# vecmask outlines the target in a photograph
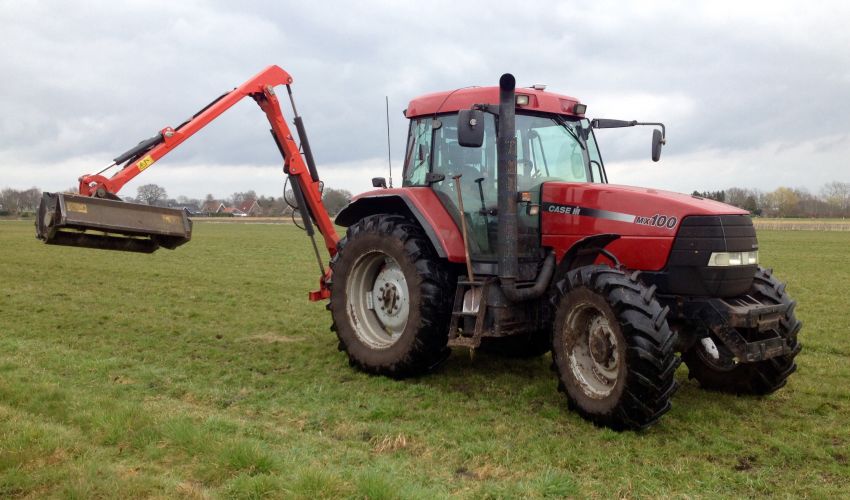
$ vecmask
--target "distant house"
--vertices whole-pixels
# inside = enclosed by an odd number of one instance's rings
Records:
[[[216,214],[225,212],[226,207],[224,203],[216,200],[205,202],[202,206],[200,211],[207,214]]]
[[[232,216],[243,217],[247,217],[245,216],[249,215],[239,209],[234,207],[226,207],[222,210],[221,214],[222,213],[228,214]]]
[[[258,203],[256,199],[246,199],[240,204],[236,208],[240,211],[248,216],[258,216],[262,214],[261,208]]]
[[[188,205],[184,206],[175,206],[170,208],[180,209],[186,212],[190,216],[204,216],[206,213],[198,210],[196,206],[192,205]]]

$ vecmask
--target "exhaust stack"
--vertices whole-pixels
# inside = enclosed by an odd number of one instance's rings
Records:
[[[501,76],[499,83],[500,93],[497,142],[498,221],[497,241],[498,239],[499,278],[502,290],[507,298],[515,303],[540,297],[547,288],[554,272],[555,258],[551,252],[546,256],[541,269],[532,286],[517,289],[518,267],[517,161],[515,113],[516,100],[515,93],[515,77],[507,72]]]
[[[499,194],[498,205],[498,231],[497,236],[499,247],[498,257],[499,261],[500,279],[504,288],[506,283],[515,283],[518,271],[517,250],[518,237],[517,226],[517,206],[516,199],[517,193],[516,170],[517,161],[516,150],[515,115],[515,79],[513,75],[507,73],[502,75],[499,81],[500,94],[497,141],[497,189]]]

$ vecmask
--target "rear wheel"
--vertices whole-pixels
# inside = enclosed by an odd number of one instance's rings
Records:
[[[796,369],[795,357],[801,351],[801,345],[797,340],[797,335],[802,325],[795,317],[793,305],[780,321],[777,329],[773,332],[783,338],[790,350],[788,354],[753,363],[737,363],[732,354],[719,339],[711,336],[717,350],[712,354],[702,343],[698,342],[690,349],[683,353],[682,357],[689,369],[689,378],[695,378],[704,389],[741,394],[767,395],[774,392],[786,385],[787,379]],[[746,293],[768,304],[793,304],[794,302],[785,291],[785,285],[776,279],[770,270],[758,268],[751,290]],[[743,331],[739,332],[747,339],[754,340],[758,332]]]
[[[448,357],[447,338],[454,282],[444,263],[436,255],[420,228],[404,217],[393,215],[372,215],[349,227],[345,238],[340,241],[337,254],[331,261],[332,274],[330,308],[341,349],[347,353],[351,364],[367,372],[399,377],[421,374]]]
[[[559,376],[559,389],[566,393],[570,406],[590,421],[619,430],[644,428],[656,422],[671,406],[670,400],[677,387],[673,375],[680,361],[674,352],[675,337],[666,321],[667,309],[660,306],[654,296],[654,289],[645,287],[632,276],[606,266],[595,265],[574,269],[558,285],[559,294],[552,338],[553,367]]]

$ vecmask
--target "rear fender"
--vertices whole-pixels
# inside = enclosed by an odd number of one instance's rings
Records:
[[[347,227],[368,216],[381,213],[403,215],[417,222],[427,236],[439,257],[444,258],[453,263],[464,263],[465,257],[462,237],[454,221],[430,189],[422,188],[427,190],[412,196],[400,189],[385,189],[361,195],[355,199],[336,216],[335,223],[340,226]]]

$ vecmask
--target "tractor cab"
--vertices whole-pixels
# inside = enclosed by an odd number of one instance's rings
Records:
[[[496,112],[481,112],[475,120],[480,120],[480,145],[462,144],[458,132],[469,118],[462,108],[498,101],[498,87],[486,87],[426,95],[411,101],[406,114],[411,118],[403,177],[404,187],[430,187],[451,216],[460,227],[459,203],[464,205],[463,215],[469,230],[469,252],[477,267],[497,260],[498,198],[497,138],[498,132],[498,116]],[[515,121],[517,190],[526,197],[518,216],[519,259],[537,263],[541,258],[539,212],[542,186],[547,182],[586,183],[606,183],[604,166],[590,121],[574,111],[584,111],[584,106],[571,97],[544,92],[540,87],[517,90],[517,108]]]

